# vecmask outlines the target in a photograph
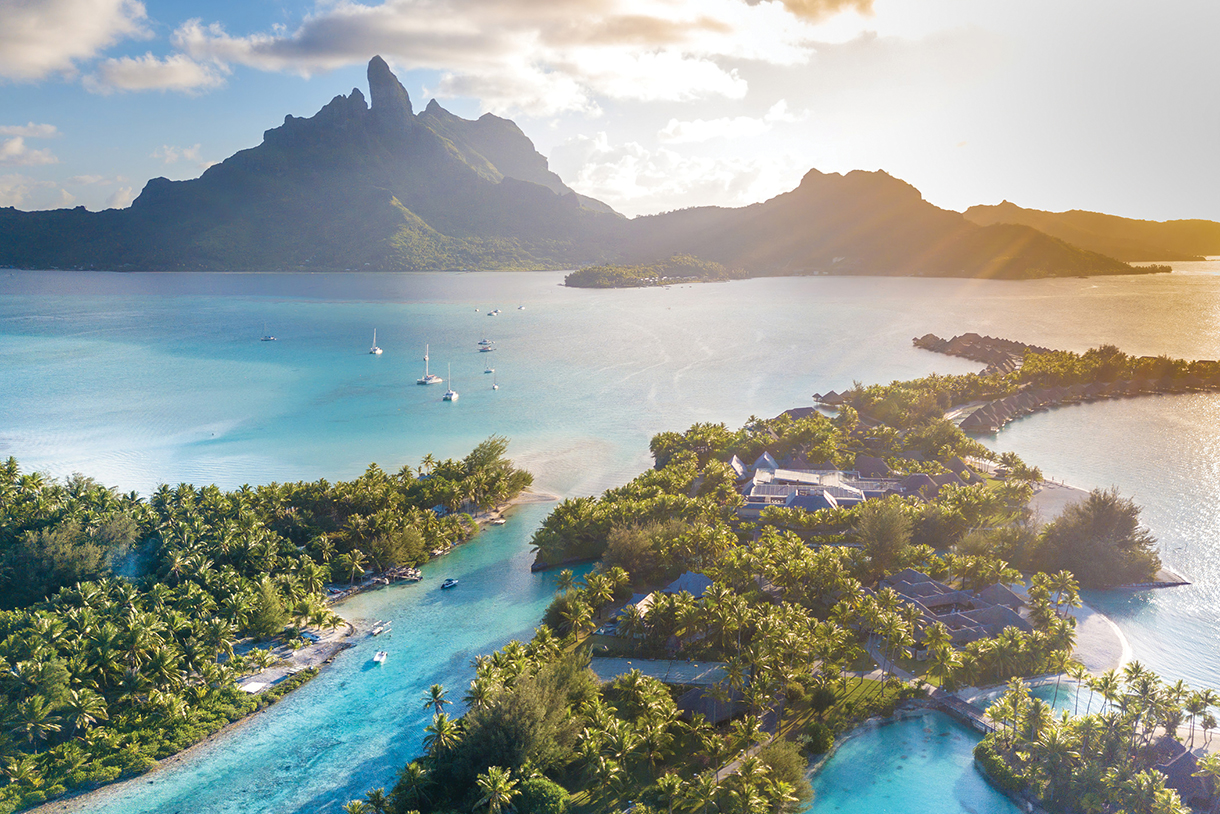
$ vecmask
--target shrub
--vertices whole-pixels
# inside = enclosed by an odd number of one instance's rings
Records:
[[[535,777],[524,782],[520,787],[520,792],[515,804],[518,814],[563,814],[567,811],[569,794],[564,787],[544,777]]]
[[[811,754],[816,755],[825,754],[834,744],[834,733],[830,726],[821,721],[812,721],[806,728],[806,741],[805,748]]]
[[[1008,792],[1018,792],[1025,788],[1026,783],[996,751],[992,740],[989,736],[977,744],[974,750],[975,759],[984,772],[997,787]]]

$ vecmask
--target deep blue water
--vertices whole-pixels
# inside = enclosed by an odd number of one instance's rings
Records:
[[[58,477],[78,470],[126,490],[151,491],[159,482],[244,483],[355,476],[374,460],[389,470],[417,462],[426,452],[458,457],[491,433],[510,436],[510,454],[535,474],[538,488],[562,495],[592,494],[626,481],[650,464],[646,445],[654,432],[719,420],[732,425],[810,403],[810,393],[870,382],[979,369],[973,363],[916,350],[909,340],[930,331],[946,336],[970,330],[1078,350],[1108,341],[1134,353],[1220,359],[1220,280],[1207,273],[1121,279],[1006,283],[945,280],[797,278],[660,289],[589,291],[564,289],[557,273],[376,275],[244,274],[0,273],[0,454]],[[551,577],[528,574],[528,537],[549,508],[526,507],[509,523],[429,568],[429,581],[363,596],[344,607],[349,616],[396,619],[391,659],[381,670],[370,669],[371,642],[347,653],[310,685],[184,765],[129,784],[97,811],[315,812],[393,779],[393,770],[417,750],[425,720],[419,693],[438,680],[460,695],[471,675],[470,658],[530,632],[552,592]],[[990,443],[1015,450],[1056,478],[1085,487],[1115,485],[1139,501],[1168,563],[1197,582],[1192,588],[1101,597],[1145,664],[1198,684],[1220,684],[1219,612],[1220,395],[1196,395],[1107,402],[1039,414],[1015,423]],[[442,403],[443,387],[417,387],[424,344],[430,342],[434,373],[451,369],[459,403]],[[435,592],[436,576],[459,576],[463,592]],[[497,341],[496,353],[478,354],[475,343],[485,335]],[[375,327],[384,356],[366,354]],[[265,323],[277,342],[259,342]],[[491,391],[488,364],[502,389]]]

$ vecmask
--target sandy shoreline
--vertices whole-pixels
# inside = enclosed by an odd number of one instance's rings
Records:
[[[158,772],[205,757],[231,733],[262,715],[276,704],[271,704],[223,727],[208,737],[160,761],[148,772],[90,790],[69,793],[56,799],[26,810],[32,814],[73,814],[87,810],[96,804],[110,801],[136,785],[155,784]],[[278,682],[288,675],[310,667],[324,668],[341,651],[353,646],[347,639],[361,631],[354,623],[345,619],[343,632],[324,635],[321,641],[285,656],[286,663],[278,664],[260,673],[242,678],[237,685]],[[562,498],[551,494],[527,489],[515,498],[493,509],[473,516],[481,528],[500,518],[514,506],[555,502]],[[347,598],[382,585],[370,582],[333,603],[337,609]]]

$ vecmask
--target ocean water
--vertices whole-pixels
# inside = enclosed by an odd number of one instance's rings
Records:
[[[0,454],[57,477],[80,471],[126,490],[151,491],[158,483],[215,482],[226,487],[283,480],[353,477],[374,461],[388,469],[417,464],[424,453],[459,457],[491,433],[511,437],[510,455],[536,475],[536,487],[563,496],[591,494],[625,482],[651,463],[646,447],[652,434],[702,421],[741,422],[810,403],[810,394],[865,383],[979,369],[977,364],[912,348],[912,336],[975,331],[1080,351],[1107,341],[1133,353],[1220,359],[1220,262],[1157,277],[1053,280],[1023,283],[904,279],[795,278],[618,291],[569,290],[558,273],[404,274],[143,274],[0,272]],[[326,812],[370,786],[392,784],[394,770],[417,750],[426,718],[419,695],[438,680],[460,695],[472,673],[470,659],[532,629],[553,590],[550,576],[528,574],[528,538],[549,507],[535,506],[429,569],[426,583],[371,593],[344,606],[351,617],[396,619],[390,662],[370,668],[371,642],[348,652],[314,682],[186,763],[125,785],[90,811]],[[1169,564],[1196,582],[1189,588],[1092,597],[1124,628],[1139,659],[1168,675],[1215,687],[1220,670],[1216,592],[1220,577],[1216,394],[1116,401],[1052,411],[1017,421],[989,443],[1017,451],[1058,479],[1086,487],[1115,485],[1138,500]],[[432,370],[452,380],[461,400],[442,403],[443,386],[418,387],[424,344],[431,343]],[[447,575],[462,579],[462,594],[441,597],[432,587]],[[496,341],[495,353],[476,352],[484,335]],[[374,327],[384,356],[367,354]]]
[[[973,765],[973,749],[978,740],[977,734],[942,713],[930,712],[890,723],[867,727],[842,744],[813,777],[814,799],[807,812],[853,814],[944,814],[951,811],[967,814],[1014,814],[1021,810],[989,785]]]

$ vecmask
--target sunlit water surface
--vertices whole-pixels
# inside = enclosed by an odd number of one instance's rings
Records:
[[[1220,263],[1155,277],[1001,283],[948,280],[795,278],[658,289],[591,291],[564,289],[553,272],[411,275],[0,273],[0,454],[58,477],[78,470],[121,488],[148,492],[161,482],[239,484],[355,476],[374,460],[389,470],[417,462],[426,452],[456,457],[493,432],[511,437],[513,458],[535,473],[537,487],[565,496],[592,493],[624,482],[650,464],[646,446],[652,434],[702,421],[741,422],[810,403],[810,393],[863,383],[979,369],[972,363],[913,349],[912,336],[973,331],[1081,351],[1104,342],[1138,354],[1220,359]],[[124,785],[90,811],[327,812],[372,786],[391,784],[395,768],[418,751],[425,719],[419,694],[438,680],[460,693],[471,676],[470,658],[530,632],[553,591],[552,577],[528,574],[528,537],[549,508],[538,505],[429,568],[425,583],[366,594],[343,607],[348,617],[395,619],[390,661],[374,670],[368,640],[342,655],[317,680],[183,764]],[[1090,597],[1118,620],[1141,660],[1168,675],[1215,686],[1218,677],[1220,449],[1220,396],[1188,395],[1126,400],[1056,410],[1017,421],[989,444],[1019,452],[1052,476],[1083,487],[1115,485],[1140,501],[1167,563],[1195,581],[1191,588]],[[443,404],[443,387],[417,387],[424,344],[430,342],[433,371],[452,378],[461,400]],[[434,587],[445,575],[461,578],[461,589],[440,595]],[[498,351],[479,355],[476,343],[486,335]],[[367,354],[374,327],[384,356]]]

